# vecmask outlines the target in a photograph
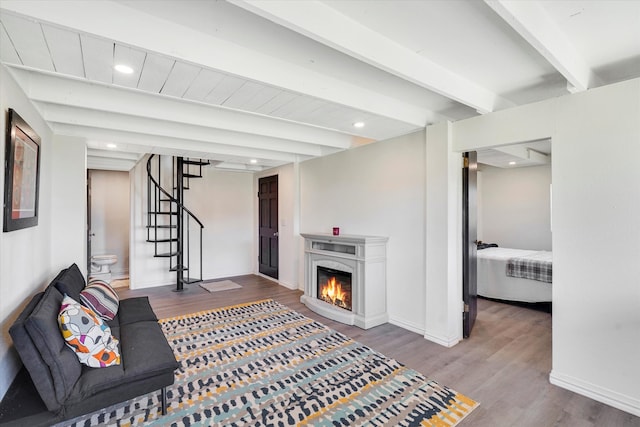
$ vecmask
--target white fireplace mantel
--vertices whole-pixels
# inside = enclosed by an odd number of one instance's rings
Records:
[[[386,290],[386,248],[388,237],[353,235],[314,234],[300,233],[305,240],[305,291],[301,298],[301,302],[314,312],[337,321],[366,329],[388,322]],[[352,273],[352,311],[346,310],[323,301],[317,298],[317,266],[336,269]]]

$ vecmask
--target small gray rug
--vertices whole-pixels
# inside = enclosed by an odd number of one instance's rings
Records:
[[[234,289],[241,288],[242,286],[230,280],[222,280],[224,281],[206,282],[200,283],[199,286],[210,292],[214,292]]]

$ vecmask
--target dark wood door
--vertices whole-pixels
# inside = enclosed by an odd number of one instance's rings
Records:
[[[477,175],[477,153],[474,151],[463,154],[464,165],[463,170],[463,228],[462,232],[463,236],[463,251],[462,255],[463,267],[463,299],[464,303],[463,322],[463,335],[466,339],[469,337],[477,316],[477,201],[476,197]]]
[[[258,194],[259,202],[259,272],[268,276],[278,279],[278,252],[279,248],[278,239],[278,175],[258,179],[259,181],[259,190]]]

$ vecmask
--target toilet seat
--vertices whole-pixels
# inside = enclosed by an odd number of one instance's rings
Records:
[[[101,266],[108,265],[112,265],[116,263],[117,261],[117,256],[115,255],[95,255],[91,257],[91,263],[97,265]]]
[[[91,265],[90,278],[100,279],[105,281],[110,284],[111,280],[111,275],[110,266],[117,263],[118,259],[116,255],[108,254],[102,255],[95,255],[91,257],[90,261]]]

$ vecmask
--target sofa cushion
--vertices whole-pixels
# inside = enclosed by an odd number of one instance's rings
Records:
[[[40,292],[33,297],[10,328],[9,331],[16,349],[38,392],[49,411],[56,412],[60,406],[56,398],[53,380],[51,376],[50,369],[41,356],[25,327],[25,320],[32,312],[43,296],[45,292]]]
[[[90,309],[104,320],[113,320],[118,311],[119,301],[117,293],[114,290],[107,282],[99,279],[90,279],[90,280],[86,287],[81,291],[79,296],[81,304]]]
[[[101,368],[120,364],[120,354],[118,348],[118,341],[112,336],[110,328],[89,308],[83,306],[65,294],[60,310],[58,321],[61,332],[67,344],[75,353],[81,363],[94,368]]]
[[[73,351],[67,346],[58,327],[57,318],[63,298],[62,294],[53,286],[48,286],[43,296],[35,307],[31,314],[25,319],[26,330],[42,358],[49,367],[55,390],[55,397],[58,403],[64,402],[81,374],[81,365]]]
[[[118,322],[121,327],[126,325],[143,321],[150,321],[157,322],[157,318],[151,307],[148,297],[136,297],[124,299],[120,301],[120,306],[117,318],[118,318]]]
[[[52,282],[54,285],[62,295],[66,294],[75,300],[79,302],[79,295],[86,285],[84,277],[76,264],[75,263],[61,272]]]
[[[160,375],[173,372],[179,366],[171,349],[158,323],[151,321],[142,321],[120,327],[120,345],[122,356],[122,361],[121,365],[98,370],[83,368],[83,373],[70,399],[75,402],[104,390],[134,381],[140,381]]]

